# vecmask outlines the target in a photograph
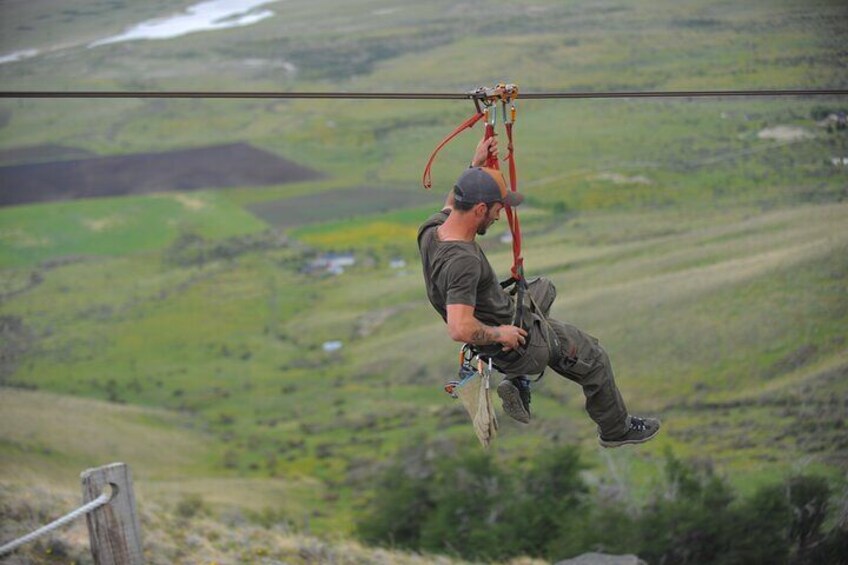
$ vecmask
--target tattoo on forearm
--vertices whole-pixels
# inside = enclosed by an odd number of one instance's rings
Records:
[[[496,328],[486,326],[482,325],[472,333],[471,340],[471,344],[476,345],[486,345],[494,343],[497,343],[500,336],[500,331]]]

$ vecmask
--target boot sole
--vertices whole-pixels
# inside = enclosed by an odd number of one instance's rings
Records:
[[[497,386],[497,394],[501,399],[504,412],[516,421],[526,424],[530,424],[530,415],[524,407],[523,403],[520,397],[520,391],[509,380],[505,379]]]

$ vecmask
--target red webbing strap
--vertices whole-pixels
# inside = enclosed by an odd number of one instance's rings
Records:
[[[513,253],[514,259],[512,269],[512,277],[520,281],[523,277],[522,239],[519,220],[517,210],[507,207],[506,212],[507,218],[512,235]],[[505,125],[508,141],[508,153],[505,159],[508,161],[508,167],[510,179],[510,188],[512,192],[517,192],[517,172],[514,157],[514,151],[512,127],[513,122],[507,122]]]
[[[484,137],[487,140],[495,136],[494,125],[488,121],[488,109],[483,115],[487,117],[485,128]],[[492,169],[499,170],[499,165],[497,157],[493,154],[489,153],[486,160],[485,166]]]
[[[430,189],[432,186],[431,171],[432,165],[438,152],[449,142],[463,131],[474,126],[483,116],[483,113],[479,112],[466,120],[461,124],[442,141],[434,150],[430,156],[425,167],[422,179],[422,183],[425,189]]]

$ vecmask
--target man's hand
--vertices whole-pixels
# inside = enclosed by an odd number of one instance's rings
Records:
[[[495,156],[497,159],[497,140],[494,136],[488,139],[482,139],[477,145],[474,156],[470,164],[475,167],[480,167],[485,165],[490,154]]]
[[[496,341],[503,345],[502,351],[509,351],[517,348],[526,343],[527,331],[520,327],[509,325],[502,325],[497,328],[500,338]]]

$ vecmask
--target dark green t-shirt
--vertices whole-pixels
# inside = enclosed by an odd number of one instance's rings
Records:
[[[446,322],[448,304],[461,304],[473,306],[475,310],[475,317],[481,322],[490,326],[511,324],[514,310],[513,298],[501,288],[495,273],[482,250],[476,242],[440,241],[436,228],[448,218],[448,213],[443,211],[433,215],[419,228],[418,240],[427,294],[432,305]]]

